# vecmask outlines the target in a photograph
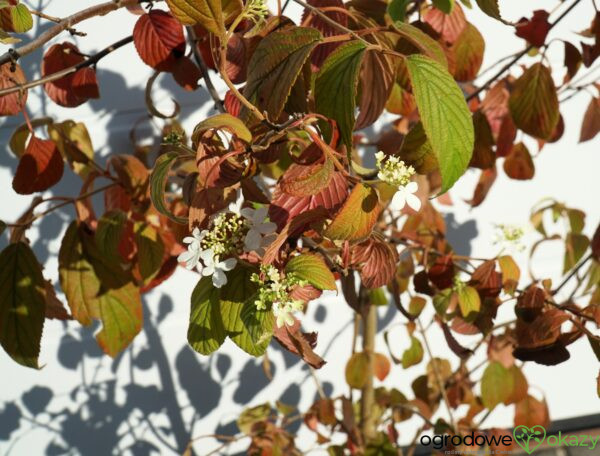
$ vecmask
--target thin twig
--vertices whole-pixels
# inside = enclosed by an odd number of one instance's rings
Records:
[[[216,110],[222,113],[226,112],[223,102],[210,77],[209,70],[198,48],[198,39],[193,27],[189,26],[186,28],[194,56],[196,62],[200,70],[206,86],[206,88],[214,102],[214,106]]]
[[[21,91],[44,84],[60,79],[68,75],[76,72],[84,67],[88,67],[93,65],[106,56],[116,50],[133,41],[133,37],[129,36],[114,43],[103,50],[78,64],[43,77],[39,79],[22,84],[18,84],[12,87],[0,90],[0,97],[13,93]]]
[[[557,287],[556,289],[551,292],[551,295],[554,296],[558,293],[583,266],[593,257],[593,253],[590,253],[575,267],[570,272]]]
[[[71,28],[75,25],[83,21],[97,16],[101,16],[121,8],[135,5],[145,0],[114,0],[87,8],[65,18],[30,42],[16,48],[12,49],[0,56],[0,65],[10,62],[15,62],[20,58],[33,52],[62,32]]]

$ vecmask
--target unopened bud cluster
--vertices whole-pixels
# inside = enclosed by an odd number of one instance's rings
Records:
[[[397,157],[392,155],[387,157],[382,151],[375,154],[376,160],[376,165],[379,171],[378,174],[378,178],[382,181],[387,183],[397,188],[406,186],[410,181],[415,172],[414,168],[411,166],[406,166],[405,162],[401,160]]]

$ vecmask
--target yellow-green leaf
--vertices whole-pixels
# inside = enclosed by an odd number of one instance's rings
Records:
[[[147,282],[156,275],[162,266],[164,253],[164,245],[161,237],[156,229],[152,225],[138,221],[134,226],[135,240],[137,246],[139,267],[141,277]]]
[[[462,314],[464,318],[468,320],[472,320],[479,311],[481,306],[481,303],[479,295],[476,289],[470,286],[460,287],[457,294],[458,296],[458,301],[460,308]]]
[[[366,46],[362,41],[351,41],[339,47],[328,56],[317,75],[315,83],[315,106],[317,112],[336,121],[342,139],[348,148],[352,146],[352,134],[356,120],[355,115],[358,80]]]
[[[437,158],[442,179],[442,186],[441,193],[446,192],[465,171],[471,159],[474,143],[474,131],[471,116],[462,92],[452,77],[443,66],[427,57],[419,55],[409,55],[405,60],[413,87],[413,90],[425,132]]]
[[[416,27],[407,23],[396,21],[393,26],[396,32],[403,38],[410,42],[414,46],[423,54],[438,62],[438,63],[447,68],[448,64],[445,52],[439,43],[428,35]]]
[[[454,0],[433,0],[433,3],[436,8],[440,10],[446,14],[450,14],[452,12],[454,5]]]
[[[218,130],[223,129],[227,130],[238,138],[248,143],[252,143],[252,135],[244,123],[238,118],[227,113],[223,113],[208,118],[197,124],[192,135],[192,140],[195,144],[198,142],[201,134],[208,130],[214,129]]]
[[[342,207],[336,215],[331,223],[324,233],[326,237],[336,240],[357,240],[366,238],[370,234],[373,227],[377,220],[382,209],[376,190],[373,188],[364,184],[357,184],[354,188]]]
[[[100,252],[112,261],[116,263],[120,261],[118,248],[121,240],[124,227],[127,220],[127,215],[123,212],[119,210],[107,212],[99,219],[95,235],[95,241]]]
[[[292,258],[287,264],[285,269],[287,273],[292,273],[301,280],[304,280],[318,289],[323,290],[336,290],[335,277],[323,259],[318,255],[310,253],[305,253]]]
[[[168,152],[159,156],[156,161],[155,166],[150,176],[150,194],[152,202],[157,211],[166,216],[174,222],[182,224],[187,224],[188,222],[187,218],[176,216],[169,211],[165,205],[164,194],[169,172],[172,166],[179,155],[175,152]]]
[[[513,294],[518,284],[520,277],[520,269],[514,260],[511,256],[506,255],[498,258],[497,260],[502,273],[502,278],[504,290],[508,293]]]
[[[42,274],[41,267],[30,247],[26,243],[19,242],[8,245],[0,254],[0,343],[7,354],[18,363],[28,367],[38,368],[38,359],[45,316],[45,284]]]
[[[91,169],[90,164],[94,157],[94,151],[88,131],[84,123],[76,123],[70,119],[61,123],[47,125],[48,133],[50,137],[55,143],[61,153],[67,160],[74,172],[85,180]]]
[[[575,266],[583,256],[590,244],[589,238],[582,234],[568,233],[565,242],[565,251],[563,275]]]
[[[226,333],[223,324],[220,311],[219,290],[212,285],[212,281],[210,277],[203,277],[197,284],[192,293],[190,318],[187,337],[190,345],[194,350],[202,354],[207,355],[217,350],[223,343],[226,337]]]
[[[560,113],[557,92],[550,70],[541,63],[536,63],[524,72],[515,83],[509,99],[509,107],[514,122],[517,127],[526,133],[540,139],[547,139],[551,138],[559,121]]]
[[[481,382],[481,398],[484,406],[491,410],[497,405],[503,403],[509,399],[514,389],[514,376],[509,369],[506,369],[500,362],[494,361],[489,364],[485,370]]]
[[[423,353],[423,348],[419,340],[415,337],[411,335],[411,344],[409,348],[405,350],[402,356],[402,365],[405,370],[410,367],[420,363],[422,361],[424,352]]]
[[[345,372],[346,381],[350,387],[358,389],[362,388],[365,384],[367,380],[368,354],[361,352],[359,353],[354,353],[348,361],[346,365]]]
[[[11,8],[11,13],[12,25],[16,33],[24,33],[30,30],[33,26],[33,19],[31,13],[25,4],[20,3]]]
[[[139,289],[134,285],[129,274],[120,269],[100,252],[92,235],[88,233],[83,225],[79,226],[77,222],[72,222],[64,236],[59,253],[59,271],[60,283],[74,318],[84,325],[90,325],[95,318],[101,320],[103,327],[97,335],[98,343],[105,352],[113,357],[126,348],[142,328],[142,307]]]
[[[266,111],[271,119],[277,119],[280,115],[303,66],[312,51],[322,38],[320,31],[312,28],[294,27],[271,33],[261,41],[251,58],[248,67],[248,79],[244,90],[244,94],[248,100],[258,107],[261,112]],[[244,108],[242,112],[242,118],[248,118],[248,111]]]
[[[511,24],[503,19],[502,19],[499,8],[498,4],[498,0],[475,0],[481,10],[486,14],[491,17],[500,21],[506,24]]]
[[[219,35],[225,34],[225,23],[240,13],[242,8],[242,2],[239,0],[166,0],[172,15],[185,25],[201,25],[210,32]]]
[[[485,42],[483,37],[477,28],[472,23],[467,23],[464,29],[459,36],[457,40],[452,46],[452,50],[454,54],[455,60],[454,76],[457,81],[471,81],[476,77],[482,64],[485,50]]]

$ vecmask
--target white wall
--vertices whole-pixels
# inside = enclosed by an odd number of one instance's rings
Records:
[[[279,399],[306,411],[316,395],[315,385],[305,366],[273,344],[268,351],[275,379],[269,383],[262,370],[261,361],[250,358],[229,342],[212,358],[199,356],[185,346],[190,297],[197,276],[180,269],[173,278],[145,298],[146,330],[136,339],[129,350],[115,361],[99,355],[91,330],[83,330],[75,323],[46,322],[40,361],[46,366],[39,372],[17,366],[4,353],[0,353],[0,455],[67,454],[153,454],[152,447],[161,454],[177,454],[192,436],[218,433],[235,434],[233,422],[244,404],[254,405]],[[498,252],[491,242],[494,223],[525,223],[531,206],[547,195],[588,212],[586,233],[592,234],[600,219],[597,198],[600,193],[598,141],[577,145],[578,129],[590,96],[581,94],[561,108],[567,127],[560,143],[546,146],[535,159],[536,175],[532,182],[519,182],[507,179],[502,172],[484,204],[472,211],[462,200],[470,198],[479,173],[468,172],[451,191],[455,206],[441,209],[455,217],[451,235],[476,256],[491,256]],[[39,89],[31,92],[28,107],[31,116],[51,115],[61,120],[72,118],[86,122],[99,155],[129,152],[127,133],[133,124],[145,115],[143,87],[151,72],[139,59],[131,44],[102,60],[98,69],[102,99],[75,109],[62,109],[45,100]],[[594,389],[599,364],[584,339],[571,346],[571,360],[552,369],[528,363],[525,369],[535,395],[545,395],[553,419],[596,413],[600,404]],[[317,350],[328,362],[317,374],[328,393],[339,394],[348,392],[342,376],[351,338],[351,312],[342,299],[331,293],[312,304],[302,326],[320,332]],[[68,209],[43,219],[29,233],[37,254],[45,261],[45,276],[57,283],[57,254],[66,222],[74,214]],[[94,19],[77,26],[89,36],[76,39],[83,51],[93,52],[131,33],[135,17],[122,10],[104,19]],[[521,49],[524,43],[501,24],[476,11],[467,11],[467,17],[483,31],[487,44],[484,67],[503,56]],[[211,112],[203,88],[191,95],[177,88],[166,77],[156,98],[168,109],[170,95],[182,101],[185,124],[189,129]],[[17,163],[7,148],[0,156],[0,183],[4,193],[0,219],[11,221],[19,216],[32,198],[14,194],[10,185]],[[587,26],[593,15],[591,2],[583,2],[549,35],[576,39],[575,32]],[[503,13],[511,20],[528,15],[533,9],[554,7],[559,2],[529,1],[525,10],[518,0],[501,0]],[[424,371],[424,363],[405,371],[396,366],[384,384],[396,387],[411,396],[410,381]],[[537,257],[536,271],[556,277],[563,260],[560,247]],[[88,0],[76,2],[47,1],[41,9],[57,17],[95,2]],[[500,406],[487,421],[488,425],[509,426],[513,408]],[[435,356],[451,357],[440,332],[432,328],[430,338]],[[381,327],[402,322],[402,317],[391,307],[379,309]],[[54,193],[69,194],[76,190],[77,178],[68,171]],[[396,355],[406,348],[403,329],[397,326],[391,333]],[[411,440],[419,420],[414,419],[400,426],[402,442]],[[22,59],[28,76],[33,78],[41,53]],[[211,438],[195,442],[197,453],[205,454],[219,445]],[[549,52],[552,64],[562,65],[562,46],[555,42]],[[5,141],[16,123],[15,119],[1,119],[0,133]],[[302,449],[313,448],[314,437],[303,431],[297,440]],[[511,318],[512,310],[504,305],[500,318]],[[297,18],[300,10],[292,3],[288,15]],[[382,340],[378,339],[378,350],[386,352]],[[66,33],[59,40],[72,40]],[[7,244],[4,234],[0,246]],[[468,345],[475,343],[464,337]]]

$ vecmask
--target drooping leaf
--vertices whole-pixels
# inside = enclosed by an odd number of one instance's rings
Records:
[[[99,219],[95,235],[95,242],[100,252],[112,261],[116,262],[120,262],[119,251],[119,245],[122,239],[123,233],[127,219],[127,215],[123,212],[119,210],[114,210],[106,213]]]
[[[224,328],[220,311],[219,290],[212,285],[212,281],[210,277],[203,277],[195,287],[191,297],[191,311],[187,337],[190,345],[194,350],[204,355],[208,355],[217,350],[222,344],[227,336]]]
[[[296,318],[293,326],[284,326],[274,329],[274,337],[285,349],[301,357],[307,364],[316,369],[321,368],[326,362],[318,355],[313,351],[317,343],[317,335],[315,332],[309,333],[302,333],[300,323]]]
[[[319,290],[336,290],[335,277],[323,259],[318,255],[310,253],[305,253],[292,258],[287,264],[285,268],[287,273],[292,273],[301,280],[305,280]]]
[[[521,142],[513,146],[513,147],[509,155],[505,159],[503,167],[505,172],[510,178],[518,180],[527,180],[532,179],[535,173],[535,166],[529,151],[525,145]]]
[[[350,148],[352,142],[352,133],[354,129],[357,88],[361,65],[366,49],[366,45],[359,41],[352,41],[337,48],[326,60],[317,75],[315,83],[315,106],[317,112],[336,121],[343,142]]]
[[[271,412],[271,407],[269,403],[265,403],[251,408],[245,409],[240,415],[236,422],[238,427],[241,432],[247,435],[252,435],[253,424],[259,423],[266,420],[270,416]]]
[[[21,157],[12,184],[13,188],[17,193],[24,194],[29,194],[46,190],[59,182],[63,175],[64,169],[64,162],[58,149],[53,141],[40,139],[33,135],[30,139],[25,152]]]
[[[388,3],[387,10],[387,14],[389,15],[393,22],[404,22],[406,15],[406,9],[411,0],[392,0]]]
[[[368,237],[383,208],[381,204],[376,190],[373,188],[364,184],[357,184],[354,188],[344,204],[335,216],[332,222],[325,231],[324,235],[331,239],[340,240],[358,240]]]
[[[503,286],[506,292],[513,294],[518,284],[520,277],[520,270],[518,266],[512,257],[507,255],[503,255],[497,259],[499,266],[502,272]]]
[[[167,152],[158,157],[153,170],[150,176],[150,194],[152,202],[157,211],[164,215],[174,222],[182,224],[188,224],[188,218],[177,216],[171,213],[166,206],[164,196],[168,175],[175,161],[180,156],[174,152]]]
[[[590,101],[585,113],[581,127],[579,142],[584,142],[593,139],[600,131],[600,98],[593,97]]]
[[[548,408],[546,403],[544,400],[540,401],[529,394],[525,399],[516,404],[515,411],[514,422],[515,426],[524,426],[531,427],[538,426],[547,427],[550,422]]]
[[[505,368],[501,363],[495,361],[489,363],[484,372],[481,382],[481,397],[484,406],[491,410],[497,405],[503,403],[509,399],[512,393],[514,378],[509,369]]]
[[[535,10],[531,19],[521,18],[515,26],[516,28],[516,35],[528,41],[532,45],[539,48],[544,45],[546,37],[551,27],[550,23],[548,21],[549,13],[544,10]]]
[[[499,8],[498,4],[498,0],[476,0],[476,2],[482,11],[489,16],[502,22],[507,24],[509,23],[502,19]]]
[[[266,111],[271,119],[277,119],[281,113],[292,88],[304,64],[312,51],[322,38],[318,30],[310,28],[294,27],[271,33],[261,41],[252,56],[248,68],[248,80],[243,93],[249,101],[258,107],[261,112]],[[247,118],[247,111],[244,107],[241,114],[242,118]]]
[[[454,76],[457,81],[471,81],[476,77],[483,61],[485,46],[485,42],[479,30],[472,23],[467,23],[465,28],[453,45],[451,49],[454,54],[455,62],[455,67],[453,72]]]
[[[378,237],[373,236],[362,243],[351,247],[351,265],[359,268],[362,285],[370,289],[375,289],[387,285],[395,276],[398,258],[396,249]],[[384,295],[384,304],[387,304],[387,300]]]
[[[142,329],[142,308],[139,289],[131,282],[131,278],[108,259],[99,251],[93,236],[86,232],[85,226],[73,221],[67,230],[63,239],[59,253],[59,269],[60,283],[74,318],[84,325],[90,325],[95,318],[102,321],[102,329],[96,337],[101,348],[108,354],[113,357],[123,350]]]
[[[186,44],[182,25],[168,13],[157,9],[153,9],[147,14],[140,16],[135,25],[133,32],[134,44],[138,53],[143,61],[148,65],[153,68],[160,71],[171,71],[174,69],[175,61],[184,54]]]
[[[152,279],[159,271],[162,265],[163,261],[165,247],[161,237],[156,228],[147,223],[137,222],[134,227],[135,238],[135,242],[137,246],[139,269],[141,276],[145,283]]]
[[[28,91],[24,90],[5,95],[0,97],[0,116],[10,116],[15,115],[21,111],[26,104]],[[8,89],[27,82],[26,77],[20,65],[15,64],[14,71],[11,71],[11,63],[6,63],[0,66],[0,90]]]
[[[522,76],[515,82],[509,101],[509,108],[515,125],[526,133],[541,139],[550,139],[559,121],[559,107],[556,89],[549,69],[541,63],[536,63],[524,72]]]
[[[84,180],[89,173],[91,168],[90,164],[94,156],[94,151],[86,125],[80,122],[76,123],[70,119],[61,123],[52,123],[47,126],[49,136],[56,145],[61,154],[67,161],[75,173],[76,173]]]
[[[564,40],[564,65],[567,69],[567,73],[564,78],[564,82],[569,82],[577,73],[581,66],[583,62],[583,58],[578,48],[571,43]]]
[[[0,318],[0,343],[8,355],[18,363],[28,367],[39,368],[38,359],[46,309],[45,296],[45,284],[42,274],[41,267],[30,247],[26,243],[19,242],[11,244],[0,253]]]
[[[374,365],[373,367],[375,376],[378,380],[383,381],[387,377],[390,372],[391,368],[391,364],[389,359],[385,355],[381,353],[373,353],[373,361]]]
[[[473,196],[470,200],[465,201],[473,207],[479,206],[485,199],[490,190],[494,183],[497,176],[497,170],[495,166],[494,167],[487,169],[482,170],[479,180],[476,186],[474,191]]]
[[[474,131],[470,113],[461,90],[447,71],[441,65],[426,57],[417,55],[407,56],[406,61],[422,123],[430,143],[437,158],[442,179],[442,186],[441,193],[446,192],[466,170],[472,155],[474,143]]]
[[[351,388],[360,389],[366,384],[367,378],[367,369],[369,361],[369,356],[363,352],[353,353],[346,365],[345,372],[346,382]]]
[[[565,274],[575,266],[583,256],[590,244],[589,238],[585,235],[571,232],[567,234],[565,242],[565,254],[563,268],[563,274]]]

